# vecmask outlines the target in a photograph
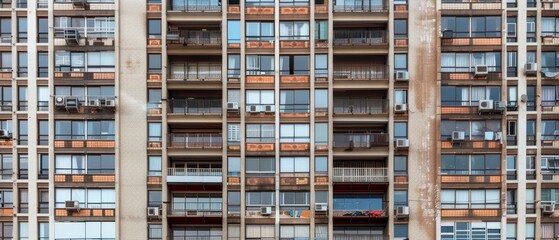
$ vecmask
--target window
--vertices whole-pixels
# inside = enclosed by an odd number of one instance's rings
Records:
[[[49,223],[47,222],[39,222],[39,240],[49,240]]]
[[[527,37],[526,41],[529,42],[537,42],[536,33],[536,17],[527,17],[526,20],[527,20],[527,24],[526,33]],[[535,0],[534,0],[534,4],[535,4]],[[527,0],[529,1],[531,0]]]
[[[381,193],[334,193],[333,200],[333,208],[337,211],[343,210],[344,211],[355,211],[384,210],[384,206],[383,202],[384,200],[384,195]]]
[[[1,67],[0,71],[3,72],[11,72],[12,70],[12,61],[11,56],[12,56],[11,52],[0,52],[0,67]]]
[[[394,138],[397,139],[407,139],[407,122],[395,122],[394,125]]]
[[[507,168],[507,180],[516,180],[516,173],[517,175],[516,168],[516,156],[510,155],[511,156],[507,156],[506,160]]]
[[[501,170],[501,159],[500,155],[496,154],[488,154],[484,155],[441,155],[441,173],[451,175],[496,175],[500,174]]]
[[[114,130],[115,126],[113,120],[89,121],[77,121],[63,120],[55,121],[55,139],[58,140],[114,140],[115,134]]]
[[[245,139],[247,143],[273,143],[275,140],[275,130],[274,124],[247,124],[246,127],[246,139]]]
[[[26,120],[19,120],[18,129],[18,141],[19,145],[27,145],[28,143],[28,121]]]
[[[280,160],[280,168],[281,166],[280,172],[283,173],[309,173],[309,158],[307,157],[281,157]]]
[[[441,239],[476,239],[476,237],[482,237],[479,239],[501,239],[501,222],[442,222],[440,230],[441,234]]]
[[[315,123],[315,139],[314,139],[316,147],[317,146],[327,146],[328,144],[328,132],[329,134],[328,127],[328,123]]]
[[[552,180],[552,176],[549,175],[559,174],[559,156],[542,156],[541,159],[541,166],[542,174],[544,178],[544,180]]]
[[[148,193],[148,207],[161,207],[162,205],[162,193],[161,191],[153,190],[149,190]]]
[[[13,164],[12,155],[8,154],[1,154],[0,157],[0,165],[1,163],[0,170],[0,179],[4,180],[8,180],[12,179]]]
[[[162,161],[161,156],[148,156],[148,176],[161,176],[162,172]]]
[[[152,73],[156,74],[161,73],[162,64],[161,59],[161,54],[148,54],[148,73]]]
[[[327,175],[328,169],[328,157],[315,157],[315,174],[318,175]]]
[[[284,21],[280,22],[280,40],[309,40],[309,22],[299,21]]]
[[[29,223],[27,222],[19,222],[19,240],[28,240],[29,238]]]
[[[394,100],[395,104],[406,104],[407,102],[407,90],[395,90],[394,95]]]
[[[28,57],[27,52],[18,52],[18,77],[27,77],[28,75]]]
[[[55,188],[55,197],[56,201],[55,206],[57,208],[64,208],[65,204],[65,201],[78,201],[81,208],[115,208],[115,189],[89,189],[67,188]]]
[[[49,193],[48,189],[39,189],[38,194],[38,202],[39,200],[38,211],[40,213],[48,213],[49,211]]]
[[[507,223],[506,228],[506,240],[515,240],[517,239],[516,230],[516,224],[514,223]]]
[[[236,44],[240,43],[240,39],[241,39],[240,35],[241,31],[240,26],[240,21],[236,20],[230,20],[228,21],[227,22],[227,32],[228,44]]]
[[[0,87],[0,111],[11,111],[12,109],[12,88],[10,87]]]
[[[488,66],[489,72],[499,72],[501,67],[501,56],[500,52],[486,52],[464,53],[443,52],[441,55],[441,72],[472,72],[476,66],[480,65],[484,65]]]
[[[246,75],[274,75],[274,56],[268,55],[247,55],[246,58]]]
[[[339,0],[334,2],[334,12],[376,12],[386,10],[386,7],[383,0],[358,0],[354,1],[344,0]]]
[[[498,140],[500,135],[495,132],[501,133],[501,122],[496,120],[476,121],[465,121],[443,120],[441,123],[441,137],[450,141],[453,131],[461,131],[465,132],[465,138],[468,140],[484,140],[489,141],[494,140]]]
[[[37,39],[38,43],[48,43],[48,18],[38,18],[38,37]]]
[[[408,206],[408,192],[404,190],[397,190],[399,191],[394,191],[394,205],[395,207],[402,206]]]
[[[273,225],[246,225],[246,239],[275,239],[275,226]]]
[[[267,175],[275,173],[275,158],[273,157],[247,157],[245,160],[246,167],[246,171],[247,175],[254,176],[258,176]]]
[[[48,154],[40,154],[39,157],[39,167],[38,171],[39,175],[38,178],[41,179],[48,179],[49,177],[49,158]]]
[[[241,165],[240,158],[238,157],[228,157],[228,171],[229,175],[234,176],[238,176],[238,174],[241,170]]]
[[[310,201],[310,193],[308,192],[280,192],[280,208],[283,210],[307,210],[309,209]]]
[[[315,224],[315,240],[328,240],[328,225],[326,224]]]
[[[160,224],[148,224],[148,240],[162,240],[162,225]]]
[[[316,20],[315,23],[315,41],[318,42],[327,42],[328,38],[328,21],[326,20]]]
[[[328,202],[328,191],[315,191],[315,203],[320,203],[327,204]]]
[[[280,57],[280,75],[310,75],[310,60],[308,55],[284,55]]]
[[[28,179],[29,169],[29,164],[28,155],[19,155],[18,160],[18,178],[21,179]]]
[[[241,201],[240,192],[236,191],[229,191],[228,194],[228,203],[227,201],[228,207],[228,214],[239,214],[240,212]]]
[[[274,192],[246,192],[246,203],[247,207],[250,206],[271,206],[275,205],[275,203]]]
[[[553,120],[542,120],[541,123],[541,134],[542,140],[559,140],[559,121]]]
[[[308,225],[281,225],[280,228],[280,240],[309,240],[310,238],[310,229]]]
[[[11,43],[11,39],[12,33],[11,35],[12,29],[11,22],[11,18],[0,18],[0,41],[3,43]]]
[[[17,25],[18,30],[17,37],[17,42],[20,43],[26,43],[28,39],[27,32],[28,34],[27,18],[25,17],[18,17],[18,27]]]
[[[407,156],[394,156],[394,175],[398,176],[403,176],[407,175]]]
[[[316,54],[315,57],[315,77],[317,78],[321,77],[322,78],[327,78],[328,76],[328,55],[326,54]]]
[[[441,22],[442,20],[441,28],[443,31],[443,35],[450,37],[501,37],[501,16],[466,17],[442,16]]]
[[[92,72],[114,72],[115,60],[114,56],[114,52],[78,52],[57,51],[55,54],[55,72],[65,72],[76,71],[85,72],[83,71]],[[85,63],[87,58],[87,64]]]
[[[265,110],[263,106],[269,105],[273,107],[274,105],[274,91],[272,90],[247,90],[246,93],[246,106],[247,112],[252,112],[253,108],[255,111],[259,111],[261,112]]]
[[[148,141],[151,142],[161,142],[162,140],[162,127],[161,123],[148,123]]]
[[[21,213],[28,213],[29,211],[29,197],[28,190],[26,189],[19,189],[19,200],[18,198],[19,203],[18,212]]]
[[[184,213],[187,211],[194,210],[206,212],[206,213],[217,212],[221,213],[223,199],[222,201],[221,193],[217,194],[191,193],[173,193],[172,196],[172,212],[177,213],[175,212]]]
[[[148,19],[148,38],[160,39],[161,37],[161,20],[159,19]]]
[[[114,155],[110,155],[106,154],[100,155],[91,154],[87,155],[55,155],[55,173],[60,174],[114,174],[115,166],[115,159]]]
[[[240,145],[240,124],[231,124],[231,123],[227,125],[228,132],[227,130],[227,140],[228,146],[236,146]]]
[[[48,145],[49,141],[48,128],[49,127],[48,120],[39,120],[39,140],[38,138],[39,145]]]
[[[246,41],[273,41],[274,39],[274,22],[246,22]]]
[[[240,55],[228,55],[228,78],[240,78]]]
[[[44,52],[39,52],[38,55],[38,74],[37,72],[39,78],[44,78],[48,77],[48,53]]]
[[[111,121],[106,121],[102,120],[104,121],[88,121],[87,124],[87,139],[90,140],[114,140],[115,136],[115,128],[114,121],[110,120]]]
[[[492,189],[466,190],[443,189],[441,192],[441,207],[444,209],[466,209],[470,208],[474,209],[495,208],[499,208],[500,204],[500,189]]]
[[[395,224],[394,227],[394,235],[395,239],[404,239],[408,237],[408,225],[406,224]]]
[[[308,90],[280,90],[280,112],[285,113],[308,113],[310,110],[310,99]]]
[[[10,220],[10,222],[0,222],[0,239],[5,240],[12,240],[13,232],[13,224]]]
[[[107,240],[116,239],[115,222],[91,222],[55,222],[55,234],[54,239],[88,239],[92,237],[97,240]]]
[[[161,104],[162,100],[161,93],[161,89],[148,89],[148,100],[147,104],[148,112],[152,114],[160,114],[161,112]]]
[[[507,19],[507,42],[511,42],[512,43],[517,42],[517,17],[515,16],[508,16]]]
[[[307,124],[281,124],[280,127],[280,142],[285,143],[307,143],[310,141],[309,130],[309,125]]]
[[[407,71],[407,54],[395,54],[394,57],[395,67],[395,71]]]
[[[114,52],[88,52],[87,55],[87,71],[90,72],[114,72],[115,60]]]
[[[397,39],[407,39],[408,37],[408,32],[407,19],[395,19],[394,22],[394,38]]]
[[[518,65],[517,60],[518,62],[517,52],[507,52],[507,77],[517,77],[518,71]]]
[[[19,86],[18,89],[18,110],[21,111],[27,111],[28,109],[28,101],[27,90],[27,86]]]

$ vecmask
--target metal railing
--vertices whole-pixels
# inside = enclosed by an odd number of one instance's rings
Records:
[[[221,31],[217,30],[204,31],[202,30],[181,30],[177,31],[169,31],[167,34],[167,41],[172,43],[176,42],[187,45],[221,45]]]
[[[77,38],[114,38],[115,28],[111,27],[54,27],[54,34],[55,38],[65,38],[68,32],[73,32],[77,31],[78,35]]]
[[[222,176],[222,169],[220,168],[168,168],[168,176]]]
[[[170,113],[185,114],[220,114],[222,109],[221,106],[221,99],[171,99],[168,103],[169,111]]]
[[[388,168],[376,168],[354,167],[334,167],[333,172],[333,182],[388,182]]]
[[[222,148],[222,133],[171,133],[169,136],[170,140],[169,141],[169,146],[172,148]]]
[[[174,11],[197,12],[221,12],[221,2],[219,1],[197,0],[190,0],[184,1],[186,0],[181,0],[179,1],[173,1],[170,5],[170,10]]]
[[[385,133],[334,133],[334,147],[355,148],[368,148],[376,146],[388,146],[389,135]]]
[[[194,80],[221,80],[222,74],[222,67],[221,63],[196,63],[198,62],[190,63],[171,63],[171,68],[170,72],[169,79]]]
[[[334,98],[334,114],[376,114],[387,113],[388,105],[388,101],[384,99],[380,99],[362,98],[358,99],[350,98]]]
[[[380,45],[388,43],[387,36],[387,30],[334,30],[334,45]]]
[[[344,0],[336,0],[334,3],[334,12],[384,12],[388,11],[388,3],[384,0],[364,1]]]
[[[364,64],[351,64],[347,63],[339,64],[334,63],[334,69],[333,71],[334,79],[339,80],[388,80],[388,66],[384,65]]]
[[[334,234],[334,240],[386,240],[390,239],[389,237],[381,234]]]
[[[208,216],[222,216],[222,201],[219,202],[197,202],[193,203],[189,202],[172,202],[169,209],[170,215],[199,216],[197,217]]]

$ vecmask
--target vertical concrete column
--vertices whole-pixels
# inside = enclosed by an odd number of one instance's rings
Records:
[[[38,161],[37,150],[38,140],[37,99],[37,59],[38,55],[37,48],[37,29],[38,25],[36,8],[37,6],[36,0],[28,0],[27,21],[28,28],[27,31],[28,38],[27,42],[28,70],[28,91],[27,95],[28,99],[28,153],[28,207],[29,235],[29,239],[38,239],[38,231],[37,214],[38,208],[37,204],[38,194],[37,184],[38,174]]]
[[[437,172],[439,155],[437,142],[439,138],[439,126],[440,118],[437,114],[438,99],[439,91],[437,79],[439,70],[438,57],[439,49],[437,0],[423,0],[421,1],[409,1],[409,52],[408,56],[410,77],[408,97],[409,119],[414,119],[408,123],[408,128],[413,130],[409,137],[410,143],[408,159],[408,166],[415,166],[409,169],[408,175],[409,189],[408,195],[410,208],[409,231],[414,236],[419,236],[423,239],[438,239],[436,219],[437,219],[437,201],[439,193],[437,182]]]
[[[117,92],[116,133],[117,131],[116,167],[117,212],[117,239],[145,239],[147,235],[147,220],[146,216],[147,190],[146,184],[147,166],[147,155],[145,150],[147,141],[146,104],[146,91],[147,87],[146,80],[147,59],[146,46],[146,2],[135,0],[120,0],[115,3],[117,7],[116,18],[116,44],[115,48],[117,77],[115,81],[115,88]]]

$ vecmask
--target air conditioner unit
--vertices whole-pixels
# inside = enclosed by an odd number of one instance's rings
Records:
[[[453,131],[452,134],[452,141],[464,141],[465,139],[465,132],[461,131]]]
[[[76,108],[76,110],[79,106],[80,102],[78,98],[74,96],[66,96],[65,99],[65,107],[68,109]]]
[[[252,113],[257,112],[258,106],[252,105],[253,106],[248,106],[247,110],[245,111],[250,112]]]
[[[99,107],[101,104],[99,100],[100,99],[88,99],[87,104],[87,106],[92,107]]]
[[[407,71],[396,71],[396,81],[408,81],[409,79],[409,72]]]
[[[526,64],[525,65],[525,73],[526,75],[530,75],[537,74],[538,68],[538,67],[537,63],[528,63]]]
[[[395,142],[396,148],[408,148],[409,146],[409,140],[407,139],[396,139]]]
[[[399,217],[408,217],[409,215],[409,207],[407,206],[398,206],[396,210],[396,216]]]
[[[476,77],[485,76],[489,75],[488,74],[488,66],[484,65],[476,65],[475,67],[475,71],[474,73]]]
[[[6,129],[0,129],[0,139],[10,139],[11,137],[9,131]]]
[[[65,107],[65,97],[63,96],[56,96],[54,101],[55,107]]]
[[[104,103],[104,106],[107,107],[115,107],[115,100],[113,99],[106,99]]]
[[[493,100],[480,100],[478,106],[480,112],[490,112],[494,110],[494,107]]]
[[[261,212],[260,210],[261,215],[271,215],[272,213],[272,207],[261,207]]]
[[[264,108],[265,112],[274,112],[274,110],[273,105],[265,105]]]
[[[507,107],[505,102],[503,101],[495,101],[494,104],[494,111],[497,112],[501,112],[505,111],[506,107]]]
[[[160,216],[160,211],[159,207],[148,207],[147,209],[147,213],[148,217],[156,217]]]
[[[64,38],[66,42],[73,42],[77,43],[79,40],[79,31],[76,29],[64,29]]]
[[[397,113],[403,113],[407,112],[407,104],[395,104],[394,108],[394,112]]]
[[[318,212],[324,212],[328,210],[328,204],[324,203],[316,203],[315,206],[315,211]]]
[[[80,207],[79,206],[79,202],[77,201],[65,201],[65,208],[66,210],[79,211]]]
[[[228,102],[227,105],[227,110],[230,111],[237,111],[239,110],[239,106],[238,102]]]
[[[547,203],[542,203],[542,212],[545,214],[553,214],[555,210],[555,202],[545,202]]]

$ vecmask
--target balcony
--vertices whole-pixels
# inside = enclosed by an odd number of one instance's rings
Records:
[[[221,30],[171,30],[167,34],[167,44],[171,47],[179,45],[183,47],[196,48],[205,48],[209,47],[213,48],[217,48],[221,47]]]
[[[383,12],[388,12],[388,5],[387,1],[383,0],[364,1],[342,0],[334,0],[334,7],[333,11],[336,13],[365,13],[378,12],[376,13]]]
[[[542,0],[541,2],[542,6],[542,10],[559,10],[559,0],[550,0],[544,1]]]
[[[374,204],[368,207],[351,210],[340,210],[334,209],[334,218],[338,218],[343,219],[343,218],[350,219],[357,219],[361,220],[370,219],[386,219],[389,215],[388,207],[385,203],[380,208]],[[366,203],[354,203],[360,206],[368,204]]]
[[[55,111],[59,113],[68,113],[91,114],[101,114],[106,113],[111,114],[116,112],[115,97],[97,96],[62,96],[54,96],[54,101]]]
[[[96,47],[98,48],[102,46],[114,46],[114,37],[115,29],[112,27],[83,27],[79,28],[75,27],[66,27],[62,28],[55,28],[54,33],[54,46],[69,46],[78,47],[83,50],[84,46]]]
[[[338,98],[334,97],[334,115],[365,115],[384,114],[388,114],[388,101],[385,99],[363,98],[349,98],[351,97],[343,98]]]
[[[442,2],[441,9],[444,10],[474,10],[478,11],[480,10],[484,11],[491,10],[497,10],[501,9],[501,0],[489,0],[485,1],[471,0],[462,0],[458,1],[452,0],[443,0]]]
[[[168,168],[167,182],[172,183],[222,183],[222,168]]]
[[[169,109],[168,110],[169,114],[174,115],[221,115],[222,111],[221,102],[223,101],[220,99],[172,99],[168,101],[168,105]]]
[[[441,147],[442,151],[461,152],[485,152],[489,151],[494,152],[501,152],[502,144],[500,140],[470,140],[455,142],[448,140],[441,140]]]
[[[343,148],[352,150],[353,149],[366,149],[374,147],[383,147],[388,146],[389,135],[385,133],[338,133],[334,132],[334,148]]]
[[[56,85],[79,85],[83,86],[85,81],[86,84],[91,83],[91,84],[108,85],[113,85],[115,77],[115,71],[109,72],[89,72],[85,69],[81,69],[73,71],[61,71],[61,69],[55,69],[54,76],[54,80]]]
[[[169,136],[169,148],[195,149],[222,149],[222,133],[170,133]]]
[[[339,47],[372,46],[381,46],[388,45],[387,31],[383,30],[361,30],[346,29],[342,30],[334,30],[334,39],[333,43],[335,47]]]
[[[492,37],[456,37],[455,33],[451,31],[443,31],[443,37],[441,43],[443,47],[450,47],[452,46],[461,48],[468,47],[475,47],[477,51],[487,50],[485,51],[494,50],[498,50],[497,46],[500,46],[502,42],[500,36],[500,32],[495,32],[495,35],[499,35]],[[484,46],[496,46],[493,48],[479,48]],[[448,49],[451,50],[453,49]]]
[[[218,202],[174,202],[170,203],[170,205],[168,213],[169,217],[217,217],[221,218],[222,214],[222,201]]]
[[[169,7],[169,11],[193,12],[221,12],[222,7],[220,1],[214,0],[210,1],[204,0],[193,0],[195,1],[190,0],[186,1],[182,0],[179,1],[176,0],[172,1]]]
[[[389,67],[385,65],[365,64],[338,63],[337,63],[334,63],[333,76],[335,81],[370,81],[383,80],[387,81],[389,77],[388,75],[389,71]]]
[[[171,68],[170,73],[168,79],[170,81],[214,81],[221,82],[222,74],[221,75],[222,67],[221,63],[216,63],[190,62],[183,63],[171,63]]]
[[[113,16],[114,14],[115,6],[114,2],[107,1],[89,0],[74,0],[68,1],[56,0],[54,3],[54,11],[60,10],[64,10],[75,11],[83,10],[90,11],[92,15],[94,14],[98,14],[103,11],[112,11]]]
[[[346,240],[350,239],[369,240],[388,240],[391,238],[382,234],[340,234],[334,233],[334,240]]]
[[[333,182],[344,183],[370,183],[379,182],[381,183],[388,182],[388,168],[356,167],[334,167],[333,172]]]

